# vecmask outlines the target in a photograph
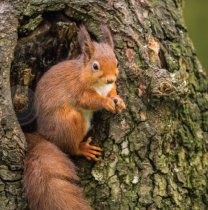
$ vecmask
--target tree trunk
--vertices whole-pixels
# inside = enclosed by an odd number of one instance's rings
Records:
[[[17,28],[18,24],[17,13],[11,4],[4,2],[0,2],[0,75],[1,73],[0,80],[0,208],[5,210],[10,209],[24,209],[25,204],[24,197],[22,194],[21,178],[22,174],[22,162],[24,154],[24,137],[17,121],[14,113],[11,99],[10,84],[10,68],[13,57],[14,48],[17,42]]]
[[[104,23],[111,29],[115,43],[115,49],[120,65],[120,77],[118,83],[119,94],[123,97],[127,105],[127,109],[120,115],[114,115],[104,111],[96,113],[93,122],[92,135],[96,144],[104,147],[102,161],[94,164],[77,157],[75,161],[79,166],[79,172],[84,190],[94,209],[117,210],[133,209],[137,210],[172,209],[188,209],[202,210],[208,208],[208,93],[208,82],[207,77],[199,63],[183,22],[181,0],[128,0],[89,1],[53,0],[33,0],[27,1],[10,0],[0,3],[0,61],[1,65],[0,92],[1,139],[0,146],[1,161],[0,172],[0,204],[3,209],[25,209],[25,202],[21,187],[22,158],[24,153],[24,138],[13,112],[10,92],[9,77],[11,68],[11,87],[14,107],[23,130],[35,130],[34,115],[32,104],[32,97],[35,85],[42,74],[52,65],[64,59],[72,58],[78,54],[76,33],[78,25],[82,23],[86,26],[94,39],[100,40],[99,24]]]

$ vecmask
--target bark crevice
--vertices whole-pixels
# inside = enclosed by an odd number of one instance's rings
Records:
[[[76,160],[80,167],[81,182],[87,196],[95,209],[118,210],[137,209],[205,209],[208,204],[207,192],[208,144],[208,106],[208,80],[199,63],[183,23],[181,12],[181,1],[145,1],[84,1],[75,2],[67,1],[32,1],[24,3],[16,3],[15,7],[19,12],[19,20],[20,24],[19,33],[21,37],[18,41],[12,68],[11,83],[15,88],[14,94],[18,96],[17,104],[23,101],[23,105],[28,103],[28,88],[33,89],[40,75],[55,63],[68,56],[72,57],[79,53],[75,50],[77,45],[76,39],[77,23],[84,23],[95,38],[100,39],[99,24],[105,22],[112,30],[118,59],[121,66],[121,71],[118,83],[118,89],[127,104],[127,110],[119,116],[115,116],[102,112],[96,114],[94,120],[94,127],[91,133],[99,145],[103,145],[105,150],[102,161],[94,165],[80,159]],[[3,122],[6,121],[6,127],[2,126],[4,135],[8,135],[2,142],[20,141],[20,128],[15,126],[18,135],[13,135],[14,129],[12,121],[7,124],[9,118],[5,114]],[[12,54],[17,38],[17,32],[10,31],[6,37],[12,39],[12,45],[7,45]],[[16,144],[14,151],[21,152],[16,157],[22,157],[23,148]],[[1,68],[1,72],[9,73],[10,65]],[[13,157],[6,157],[6,165],[13,161]],[[12,109],[10,99],[6,99],[10,105],[4,110]],[[25,203],[21,200],[13,202],[19,205]],[[21,158],[16,161],[21,169]],[[7,127],[13,127],[11,132],[6,131]],[[17,30],[17,22],[11,26]],[[7,173],[8,169],[3,167],[2,171]],[[1,101],[5,108],[4,96]],[[2,147],[2,151],[6,151],[7,147]],[[6,57],[2,56],[2,64]],[[11,17],[17,21],[16,16]],[[11,199],[10,194],[5,194]],[[22,106],[16,107],[21,110]],[[54,58],[50,58],[51,53]]]

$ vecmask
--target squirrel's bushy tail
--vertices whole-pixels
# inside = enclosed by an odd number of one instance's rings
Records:
[[[90,206],[84,198],[82,190],[74,183],[79,180],[76,174],[75,166],[74,165],[63,152],[62,152],[53,144],[44,139],[43,137],[38,134],[26,134],[26,137],[28,145],[28,151],[26,155],[25,161],[24,176],[23,182],[30,209],[33,210],[91,210]]]

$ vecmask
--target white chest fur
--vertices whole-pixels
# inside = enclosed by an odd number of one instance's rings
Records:
[[[102,95],[103,96],[107,96],[108,94],[112,89],[114,84],[106,84],[104,85],[100,86],[102,85],[98,86],[99,85],[95,86],[94,87],[94,88],[98,94]]]
[[[87,133],[91,126],[91,122],[93,114],[93,111],[92,110],[82,109],[81,110],[81,111],[85,120],[86,126],[86,133]]]
[[[86,125],[86,133],[87,133],[91,126],[91,122],[93,114],[93,111],[91,110],[83,109],[79,110],[81,111],[85,119]],[[94,86],[94,88],[98,94],[102,95],[103,96],[107,96],[110,91],[112,90],[113,86],[113,84],[105,84],[107,85],[99,86]]]

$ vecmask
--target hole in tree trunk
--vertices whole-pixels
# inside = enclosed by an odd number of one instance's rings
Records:
[[[75,22],[71,21],[65,16],[60,13],[48,13],[36,17],[33,19],[26,18],[22,20],[21,27],[19,30],[19,38],[17,46],[16,46],[14,58],[11,70],[11,82],[12,96],[15,112],[16,110],[17,117],[24,131],[29,132],[36,130],[35,119],[35,111],[33,105],[35,86],[42,75],[53,65],[63,60],[74,58],[79,54],[79,50],[77,42],[77,26]]]
[[[34,108],[34,93],[36,85],[42,75],[55,64],[63,60],[75,58],[80,54],[80,50],[78,46],[77,37],[78,23],[70,19],[61,13],[53,13],[48,13],[32,18],[25,17],[21,22],[19,30],[19,39],[15,51],[14,58],[11,69],[11,82],[12,98],[15,111],[20,124],[24,132],[32,132],[36,131],[36,116]],[[93,129],[91,129],[90,134],[99,138],[99,141],[106,138],[108,134],[108,114],[104,114],[105,118],[101,112],[95,114],[93,122]]]

